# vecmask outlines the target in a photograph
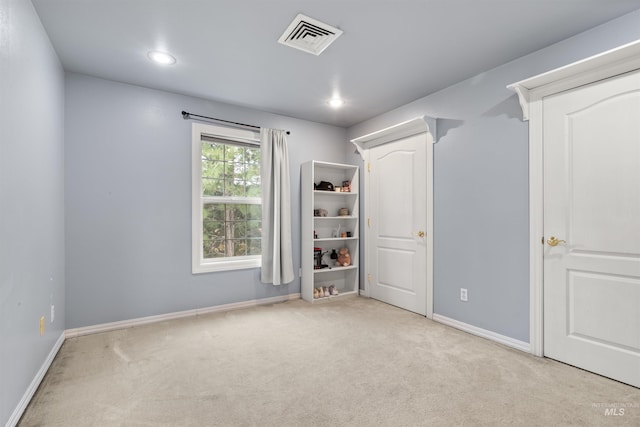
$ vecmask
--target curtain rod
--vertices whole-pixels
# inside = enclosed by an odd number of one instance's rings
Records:
[[[199,115],[187,112],[183,110],[181,113],[184,119],[187,119],[192,116],[195,117],[222,122],[238,126],[248,127],[256,129],[260,129],[262,127],[253,125],[236,122],[205,116]],[[286,131],[286,135],[290,135],[290,131]]]

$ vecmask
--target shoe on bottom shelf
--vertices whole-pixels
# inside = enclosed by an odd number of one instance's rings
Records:
[[[330,295],[338,295],[339,293],[335,285],[331,285],[329,288],[329,291]]]

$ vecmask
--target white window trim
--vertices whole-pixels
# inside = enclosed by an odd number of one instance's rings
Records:
[[[201,156],[201,138],[202,134],[228,139],[232,141],[259,143],[260,139],[258,132],[197,123],[192,123],[192,270],[193,274],[253,268],[259,268],[261,264],[261,255],[226,258],[222,259],[203,259],[202,202],[211,198],[202,196],[202,182],[201,175],[202,171]],[[228,197],[228,202],[261,203],[261,198],[250,198]],[[219,197],[214,201],[222,201]]]

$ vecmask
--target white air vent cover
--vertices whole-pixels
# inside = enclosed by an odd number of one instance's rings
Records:
[[[299,13],[293,21],[278,40],[279,43],[316,55],[321,53],[338,37],[343,33],[343,31]]]

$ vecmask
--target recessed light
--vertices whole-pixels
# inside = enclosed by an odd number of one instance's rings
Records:
[[[328,101],[328,103],[329,105],[334,108],[338,108],[344,105],[344,100],[340,98],[333,98]]]
[[[176,59],[171,55],[167,53],[159,51],[149,51],[148,53],[148,57],[155,62],[162,65],[171,65],[176,63]]]

